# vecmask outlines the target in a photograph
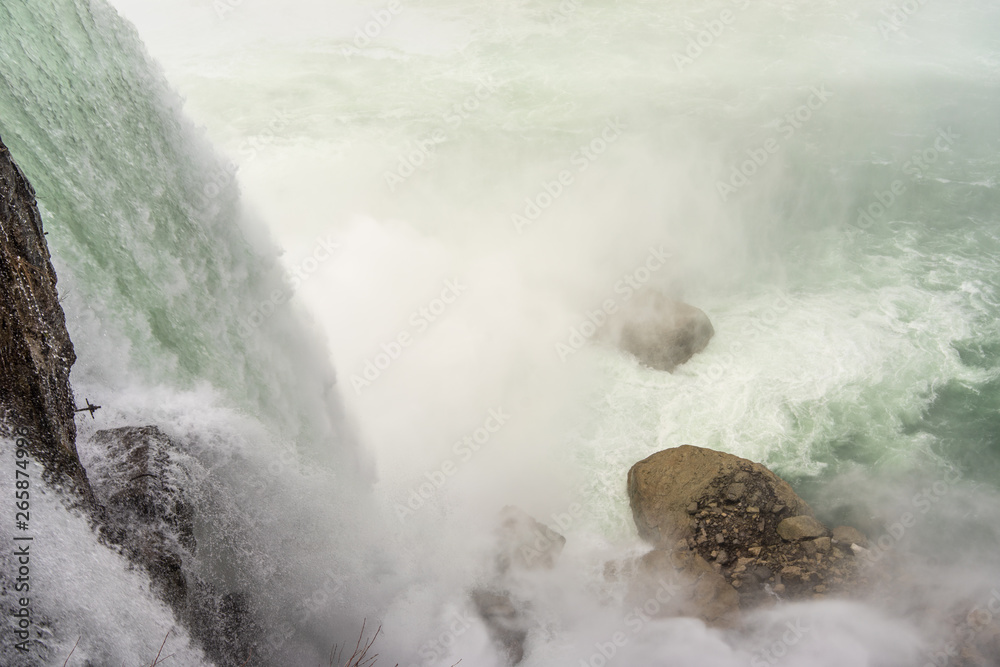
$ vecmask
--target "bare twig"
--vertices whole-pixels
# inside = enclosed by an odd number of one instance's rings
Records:
[[[82,638],[82,634],[81,636],[79,636],[70,653],[67,657],[64,663],[63,667],[66,667],[70,658],[75,651],[76,648]]]
[[[362,628],[354,651],[348,660],[342,664],[342,667],[373,667],[379,656],[379,654],[368,655],[382,630],[381,624],[374,635],[369,640],[364,640],[364,636],[366,627],[366,618],[363,622]],[[331,652],[330,666],[341,665],[341,660],[344,650],[335,644]]]
[[[156,667],[156,665],[161,664],[160,656],[167,640],[172,629],[167,631],[166,635],[156,656],[150,667]],[[165,661],[174,655],[172,654],[164,657],[163,661]]]

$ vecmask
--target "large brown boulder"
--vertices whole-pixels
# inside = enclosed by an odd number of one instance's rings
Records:
[[[641,537],[661,548],[670,548],[677,540],[698,536],[696,513],[699,509],[741,507],[744,529],[774,543],[780,541],[776,528],[782,519],[799,515],[814,515],[810,507],[796,494],[788,484],[762,465],[730,454],[688,445],[659,452],[635,464],[628,473],[628,493],[634,519]]]
[[[654,369],[671,372],[707,346],[714,333],[714,329],[707,315],[698,308],[674,299],[654,290],[646,290],[635,294],[608,323],[608,335],[617,346],[633,355],[642,363]]]
[[[859,588],[863,584],[851,545],[830,539],[828,529],[814,517],[812,509],[780,478],[760,464],[722,452],[686,445],[657,453],[634,465],[628,475],[628,494],[639,535],[663,551],[693,551],[739,592],[739,606],[744,609],[782,599],[812,597]]]

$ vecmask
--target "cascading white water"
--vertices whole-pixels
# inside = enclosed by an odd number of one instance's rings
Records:
[[[189,446],[206,500],[204,569],[261,599],[279,664],[315,664],[334,641],[345,642],[366,616],[384,623],[380,649],[388,665],[502,664],[466,596],[487,571],[490,533],[497,509],[515,503],[567,534],[567,550],[552,575],[523,583],[535,604],[526,665],[670,664],[921,665],[943,640],[938,622],[955,599],[985,605],[998,578],[993,529],[1000,391],[997,378],[998,244],[996,131],[997,11],[988,2],[871,4],[860,2],[500,2],[481,7],[451,0],[378,4],[191,0],[185,4],[117,0],[195,120],[233,165],[215,163],[189,129],[163,132],[178,142],[166,165],[197,165],[182,197],[226,204],[200,223],[208,238],[185,244],[185,231],[148,238],[135,229],[158,217],[159,196],[176,182],[153,172],[148,192],[126,181],[111,207],[127,240],[125,256],[178,258],[149,272],[156,286],[120,306],[130,288],[107,284],[120,266],[94,271],[114,235],[88,248],[58,200],[117,181],[88,166],[86,145],[59,176],[29,149],[61,145],[58,131],[1,129],[17,132],[50,226],[72,332],[82,359],[72,378],[77,392],[114,396],[102,426],[155,421]],[[939,465],[959,466],[964,476],[893,548],[914,552],[916,575],[943,585],[905,588],[900,600],[869,606],[836,602],[791,606],[754,617],[747,634],[721,633],[689,619],[634,623],[599,576],[605,560],[640,551],[623,486],[628,466],[654,451],[685,442],[761,460],[790,479],[828,516],[849,516],[880,537],[939,475]],[[629,358],[595,343],[576,350],[573,337],[605,299],[625,300],[629,279],[676,290],[710,314],[718,334],[707,350],[670,376],[642,368]],[[266,241],[223,238],[254,227],[258,218],[284,248],[285,279],[255,267]],[[374,461],[373,493],[340,486],[359,476],[329,451],[348,448],[351,432]],[[308,312],[328,343],[337,385],[322,375],[323,351],[307,346],[284,301]],[[96,110],[73,127],[89,127],[121,105],[114,95],[93,95]],[[952,543],[967,552],[961,569],[925,567]],[[783,637],[789,623],[808,629],[779,658],[762,652]],[[156,116],[169,95],[154,86],[153,100],[127,117]],[[202,275],[198,267],[233,247],[237,257]],[[125,164],[138,142],[122,141],[121,154],[96,164]],[[617,631],[628,639],[609,662],[606,648]],[[643,274],[647,258],[666,254],[670,263]],[[917,618],[906,609],[914,599],[936,612]],[[93,33],[123,35],[109,16]],[[13,96],[3,108],[37,109]],[[156,319],[165,308],[180,333]]]

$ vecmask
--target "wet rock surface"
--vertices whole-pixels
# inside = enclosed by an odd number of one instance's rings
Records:
[[[148,573],[154,589],[171,607],[211,658],[220,666],[242,665],[251,651],[259,653],[260,627],[246,595],[237,591],[223,591],[200,577],[191,567],[197,548],[195,522],[198,503],[191,490],[196,487],[185,464],[185,456],[180,447],[154,425],[97,431],[89,445],[101,454],[90,470],[95,496],[103,508],[100,532],[107,542],[120,548],[129,559]]]
[[[76,358],[56,289],[56,279],[33,189],[13,160],[6,146],[0,141],[0,433],[10,436],[21,428],[28,452],[44,467],[43,477],[52,485],[68,493],[67,498],[90,509],[93,505],[92,492],[76,451],[75,401],[69,383],[69,372]]]

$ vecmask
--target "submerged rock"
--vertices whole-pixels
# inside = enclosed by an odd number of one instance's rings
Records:
[[[714,333],[714,329],[707,315],[698,308],[670,298],[655,290],[646,290],[638,293],[624,305],[622,309],[612,317],[608,324],[608,335],[617,346],[636,357],[641,363],[655,369],[671,372],[707,346]]]
[[[496,536],[496,550],[492,580],[487,584],[474,589],[469,593],[473,604],[489,631],[491,637],[510,665],[515,665],[523,661],[528,631],[532,624],[527,612],[531,605],[531,590],[523,585],[522,577],[529,573],[553,569],[566,541],[564,537],[517,507],[507,506],[501,511]]]
[[[638,533],[660,551],[673,552],[691,549],[737,592],[741,610],[783,599],[816,597],[858,588],[865,579],[849,543],[830,539],[828,529],[814,517],[812,509],[787,484],[764,466],[729,454],[686,445],[657,453],[634,465],[628,475],[628,493]],[[708,607],[692,614],[705,618],[712,615]]]
[[[498,532],[498,552],[497,565],[500,573],[505,573],[512,568],[526,570],[549,569],[553,567],[566,542],[565,538],[547,526],[539,522],[518,507],[508,506],[501,511],[500,517],[501,523]]]
[[[472,591],[471,597],[478,613],[488,628],[492,638],[507,659],[509,665],[517,665],[523,660],[525,653],[525,642],[528,634],[524,615],[515,605],[509,592],[479,588]]]
[[[26,450],[44,467],[43,477],[54,486],[70,493],[70,499],[88,508],[93,508],[93,495],[76,451],[75,402],[69,383],[69,372],[76,358],[56,289],[56,275],[52,265],[34,191],[12,158],[7,148],[0,142],[0,299],[0,434],[12,435],[15,429],[21,429]]]

